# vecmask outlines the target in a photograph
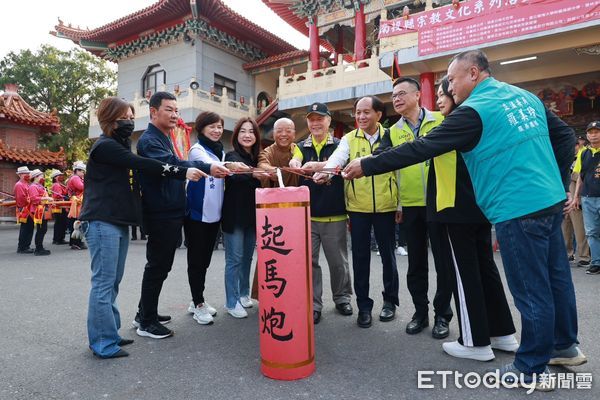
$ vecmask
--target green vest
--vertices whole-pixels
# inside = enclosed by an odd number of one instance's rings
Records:
[[[351,212],[374,213],[392,212],[397,210],[397,185],[394,172],[389,172],[384,174],[350,180],[345,180],[345,189],[346,209]],[[365,136],[362,130],[358,129],[352,131],[345,135],[349,148],[349,162],[357,158],[371,155],[375,149],[379,146],[382,135],[389,133],[379,124],[379,137],[372,147],[369,141]]]
[[[520,217],[552,206],[565,199],[565,192],[550,140],[545,109],[541,101],[534,95],[527,91],[491,78],[487,78],[476,86],[469,97],[462,103],[460,107],[470,107],[476,111],[481,118],[483,129],[481,137],[476,147],[471,151],[462,153],[471,177],[478,205],[492,224]]]
[[[426,206],[426,197],[427,179],[429,167],[429,160],[424,162],[420,163],[398,170],[400,183],[400,204],[403,206]],[[415,136],[405,120],[401,118],[390,130],[390,137],[393,147],[400,145],[406,142],[410,142],[415,140]],[[424,136],[443,121],[444,117],[438,112],[434,112],[424,109],[425,114],[423,118],[419,132],[420,136]],[[399,124],[402,124],[400,129]]]

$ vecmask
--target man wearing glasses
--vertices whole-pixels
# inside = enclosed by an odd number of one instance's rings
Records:
[[[453,315],[450,305],[452,293],[452,282],[448,273],[439,259],[439,245],[437,224],[427,222],[426,203],[427,180],[430,160],[398,170],[397,175],[399,186],[399,203],[396,223],[403,222],[407,235],[408,259],[407,285],[415,307],[415,312],[405,329],[408,334],[417,334],[429,325],[428,310],[428,248],[427,241],[429,237],[436,267],[437,279],[436,293],[433,301],[435,323],[431,333],[434,338],[441,339],[449,335],[449,322]],[[419,105],[420,95],[420,83],[411,78],[404,77],[396,80],[393,87],[392,98],[394,110],[402,117],[390,129],[390,135],[383,136],[381,147],[374,153],[378,154],[386,148],[413,141],[418,138],[424,136],[443,121],[443,116],[438,112],[432,112]]]

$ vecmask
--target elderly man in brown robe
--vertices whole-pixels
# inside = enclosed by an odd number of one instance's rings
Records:
[[[260,153],[258,163],[258,168],[275,172],[277,168],[284,167],[288,167],[289,163],[293,156],[294,149],[297,145],[294,143],[295,135],[295,126],[293,121],[288,118],[280,118],[274,124],[273,133],[274,143],[266,148]],[[298,175],[282,171],[283,182],[284,186],[298,186]],[[262,181],[264,187],[279,187],[278,179],[275,173],[271,173],[270,179]]]

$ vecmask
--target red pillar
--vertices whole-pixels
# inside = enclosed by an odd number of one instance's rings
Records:
[[[341,139],[344,135],[345,132],[344,131],[345,126],[343,123],[338,121],[336,124],[336,126],[334,132],[334,137]]]
[[[338,59],[340,55],[344,53],[344,34],[343,27],[339,26],[338,30],[338,34],[337,43],[335,49],[335,58],[334,62],[337,64]]]
[[[435,110],[435,100],[434,77],[434,72],[428,72],[420,74],[421,94],[421,106],[430,110]]]
[[[319,69],[319,54],[320,56],[319,47],[319,41],[318,28],[315,21],[313,16],[313,18],[309,19],[309,29],[310,57],[311,67],[313,71]]]
[[[364,10],[364,5],[361,4],[359,9],[355,15],[355,43],[354,45],[355,61],[364,60],[366,57],[366,26]]]

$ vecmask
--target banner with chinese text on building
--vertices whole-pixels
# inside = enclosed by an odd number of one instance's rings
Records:
[[[458,7],[450,5],[411,15],[407,19],[401,18],[381,22],[379,39],[413,32],[418,32],[418,51],[420,56],[444,52],[498,41],[585,22],[600,19],[600,0],[473,0],[458,3]]]
[[[287,380],[300,379],[311,375],[315,370],[313,309],[312,304],[312,282],[310,208],[310,196],[307,186],[296,187],[256,189],[256,204],[259,304],[259,329],[261,360],[261,371],[265,376],[275,379]]]

